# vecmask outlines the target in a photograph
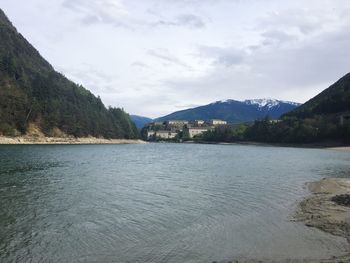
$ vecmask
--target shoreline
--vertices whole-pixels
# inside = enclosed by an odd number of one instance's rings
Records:
[[[28,136],[12,137],[8,137],[0,136],[0,145],[85,145],[83,144],[89,145],[98,144],[96,145],[119,144],[144,144],[147,142],[137,139],[109,139],[90,137],[82,137],[78,138],[72,137],[42,137]]]
[[[329,150],[333,150],[345,152],[349,152],[350,150],[350,146],[340,146],[338,147],[330,147],[326,148]]]
[[[295,221],[303,222],[307,227],[313,227],[333,235],[345,238],[350,245],[350,205],[348,202],[350,199],[350,178],[325,178],[319,181],[311,182],[306,184],[311,194],[299,203],[297,210],[294,217]],[[321,263],[350,262],[350,247],[346,254],[332,259],[317,261]]]
[[[284,147],[295,148],[316,149],[321,149],[334,150],[346,152],[350,152],[350,145],[339,144],[323,143],[325,144],[320,143],[300,144],[291,144],[285,143],[287,144],[279,143],[268,143],[260,142],[248,141],[226,142],[217,142],[195,141],[186,141],[182,143],[189,144],[202,144],[223,145],[241,145],[267,147]]]
[[[304,223],[308,227],[312,227],[333,235],[340,237],[345,238],[350,245],[350,178],[326,178],[315,182],[305,183],[311,194],[304,198],[299,204],[292,220],[298,222]],[[298,258],[279,261],[272,259],[252,259],[234,260],[228,262],[245,263],[261,263],[278,262],[301,263],[341,263],[350,262],[350,248],[342,255],[333,256],[328,259],[298,259]],[[339,203],[332,198],[336,197],[343,196],[349,197]]]

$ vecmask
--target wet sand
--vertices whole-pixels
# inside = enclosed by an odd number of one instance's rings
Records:
[[[296,213],[295,219],[304,223],[310,227],[314,227],[331,234],[346,238],[350,243],[350,207],[349,203],[350,197],[350,179],[344,178],[328,178],[316,182],[308,183],[307,185],[312,195],[301,202]],[[349,254],[339,257],[327,260],[319,261],[317,262],[350,262],[350,244],[349,246]]]
[[[341,151],[350,152],[350,146],[346,146],[342,147],[335,147],[327,148],[330,150],[334,150]]]
[[[272,262],[307,263],[346,263],[350,262],[350,179],[344,178],[327,178],[316,182],[308,183],[307,186],[312,194],[302,201],[299,205],[294,218],[295,221],[302,222],[309,227],[314,227],[331,234],[345,238],[349,243],[349,252],[344,255],[335,256],[331,258],[322,260],[305,260],[291,259],[279,261],[280,260],[266,259],[232,260],[228,262],[237,263],[268,263]]]

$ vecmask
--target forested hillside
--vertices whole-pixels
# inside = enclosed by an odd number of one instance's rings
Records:
[[[290,112],[285,115],[291,117],[307,118],[312,116],[319,115],[332,114],[346,111],[350,111],[350,73],[340,79],[335,83],[325,90],[301,106]]]
[[[16,135],[25,134],[30,123],[36,126],[46,135],[53,136],[59,133],[63,133],[79,137],[84,136],[92,136],[110,138],[134,138],[138,136],[138,131],[128,115],[120,108],[106,108],[99,97],[95,97],[92,93],[83,87],[72,82],[56,71],[22,35],[18,33],[0,8],[0,135]]]

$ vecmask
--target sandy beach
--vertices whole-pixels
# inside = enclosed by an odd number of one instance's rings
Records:
[[[350,146],[345,146],[343,147],[335,147],[327,148],[330,150],[343,151],[350,152]]]
[[[83,144],[140,144],[147,143],[143,141],[135,139],[109,139],[90,137],[83,138],[67,137],[38,137],[32,136],[10,137],[4,137],[0,136],[0,144],[38,144],[76,144],[76,145]]]

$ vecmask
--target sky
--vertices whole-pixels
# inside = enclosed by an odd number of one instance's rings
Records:
[[[179,110],[228,99],[242,100],[260,98],[273,98],[303,103],[323,90],[350,71],[350,0],[49,0],[0,0],[0,5],[15,26],[54,67],[70,79],[100,96],[105,105],[124,108],[128,113],[151,117],[158,117]]]

